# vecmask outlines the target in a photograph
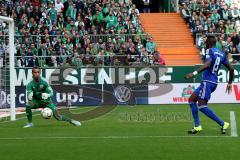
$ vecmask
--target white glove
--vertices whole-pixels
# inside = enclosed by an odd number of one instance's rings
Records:
[[[30,102],[33,98],[33,92],[30,92],[28,96],[28,100],[30,100]]]
[[[50,96],[50,94],[46,93],[42,93],[42,99],[45,100],[49,98]]]

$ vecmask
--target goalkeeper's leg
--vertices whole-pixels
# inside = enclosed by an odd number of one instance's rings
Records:
[[[51,108],[52,109],[54,118],[59,121],[65,121],[70,123],[76,126],[80,126],[82,124],[80,122],[72,119],[64,115],[59,114],[59,113],[56,108],[56,106],[52,103],[50,103],[47,107]]]
[[[32,123],[32,112],[31,108],[32,108],[30,104],[28,103],[27,102],[26,109],[26,114],[28,121],[28,123]]]
[[[26,109],[24,110],[26,110],[26,114],[28,122],[24,127],[25,128],[33,127],[32,118],[32,108],[36,108],[37,106],[35,104],[34,100],[30,101],[28,101],[26,105]]]

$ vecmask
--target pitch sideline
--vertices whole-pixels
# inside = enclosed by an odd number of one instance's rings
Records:
[[[237,129],[237,125],[235,116],[235,112],[234,111],[230,111],[230,119],[231,133],[231,137],[238,137]]]

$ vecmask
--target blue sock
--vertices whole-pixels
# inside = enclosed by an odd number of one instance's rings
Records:
[[[190,102],[189,104],[191,108],[193,119],[194,117],[194,123],[195,127],[198,127],[200,124],[198,111],[198,107],[196,103],[194,102]]]
[[[224,122],[213,112],[210,108],[209,109],[207,105],[202,105],[204,106],[200,106],[200,111],[216,122],[221,126],[225,125],[224,124]]]

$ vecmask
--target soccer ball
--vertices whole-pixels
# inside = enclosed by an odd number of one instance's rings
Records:
[[[46,108],[43,109],[41,113],[42,117],[46,119],[48,119],[52,117],[53,113],[51,109],[46,107]]]

